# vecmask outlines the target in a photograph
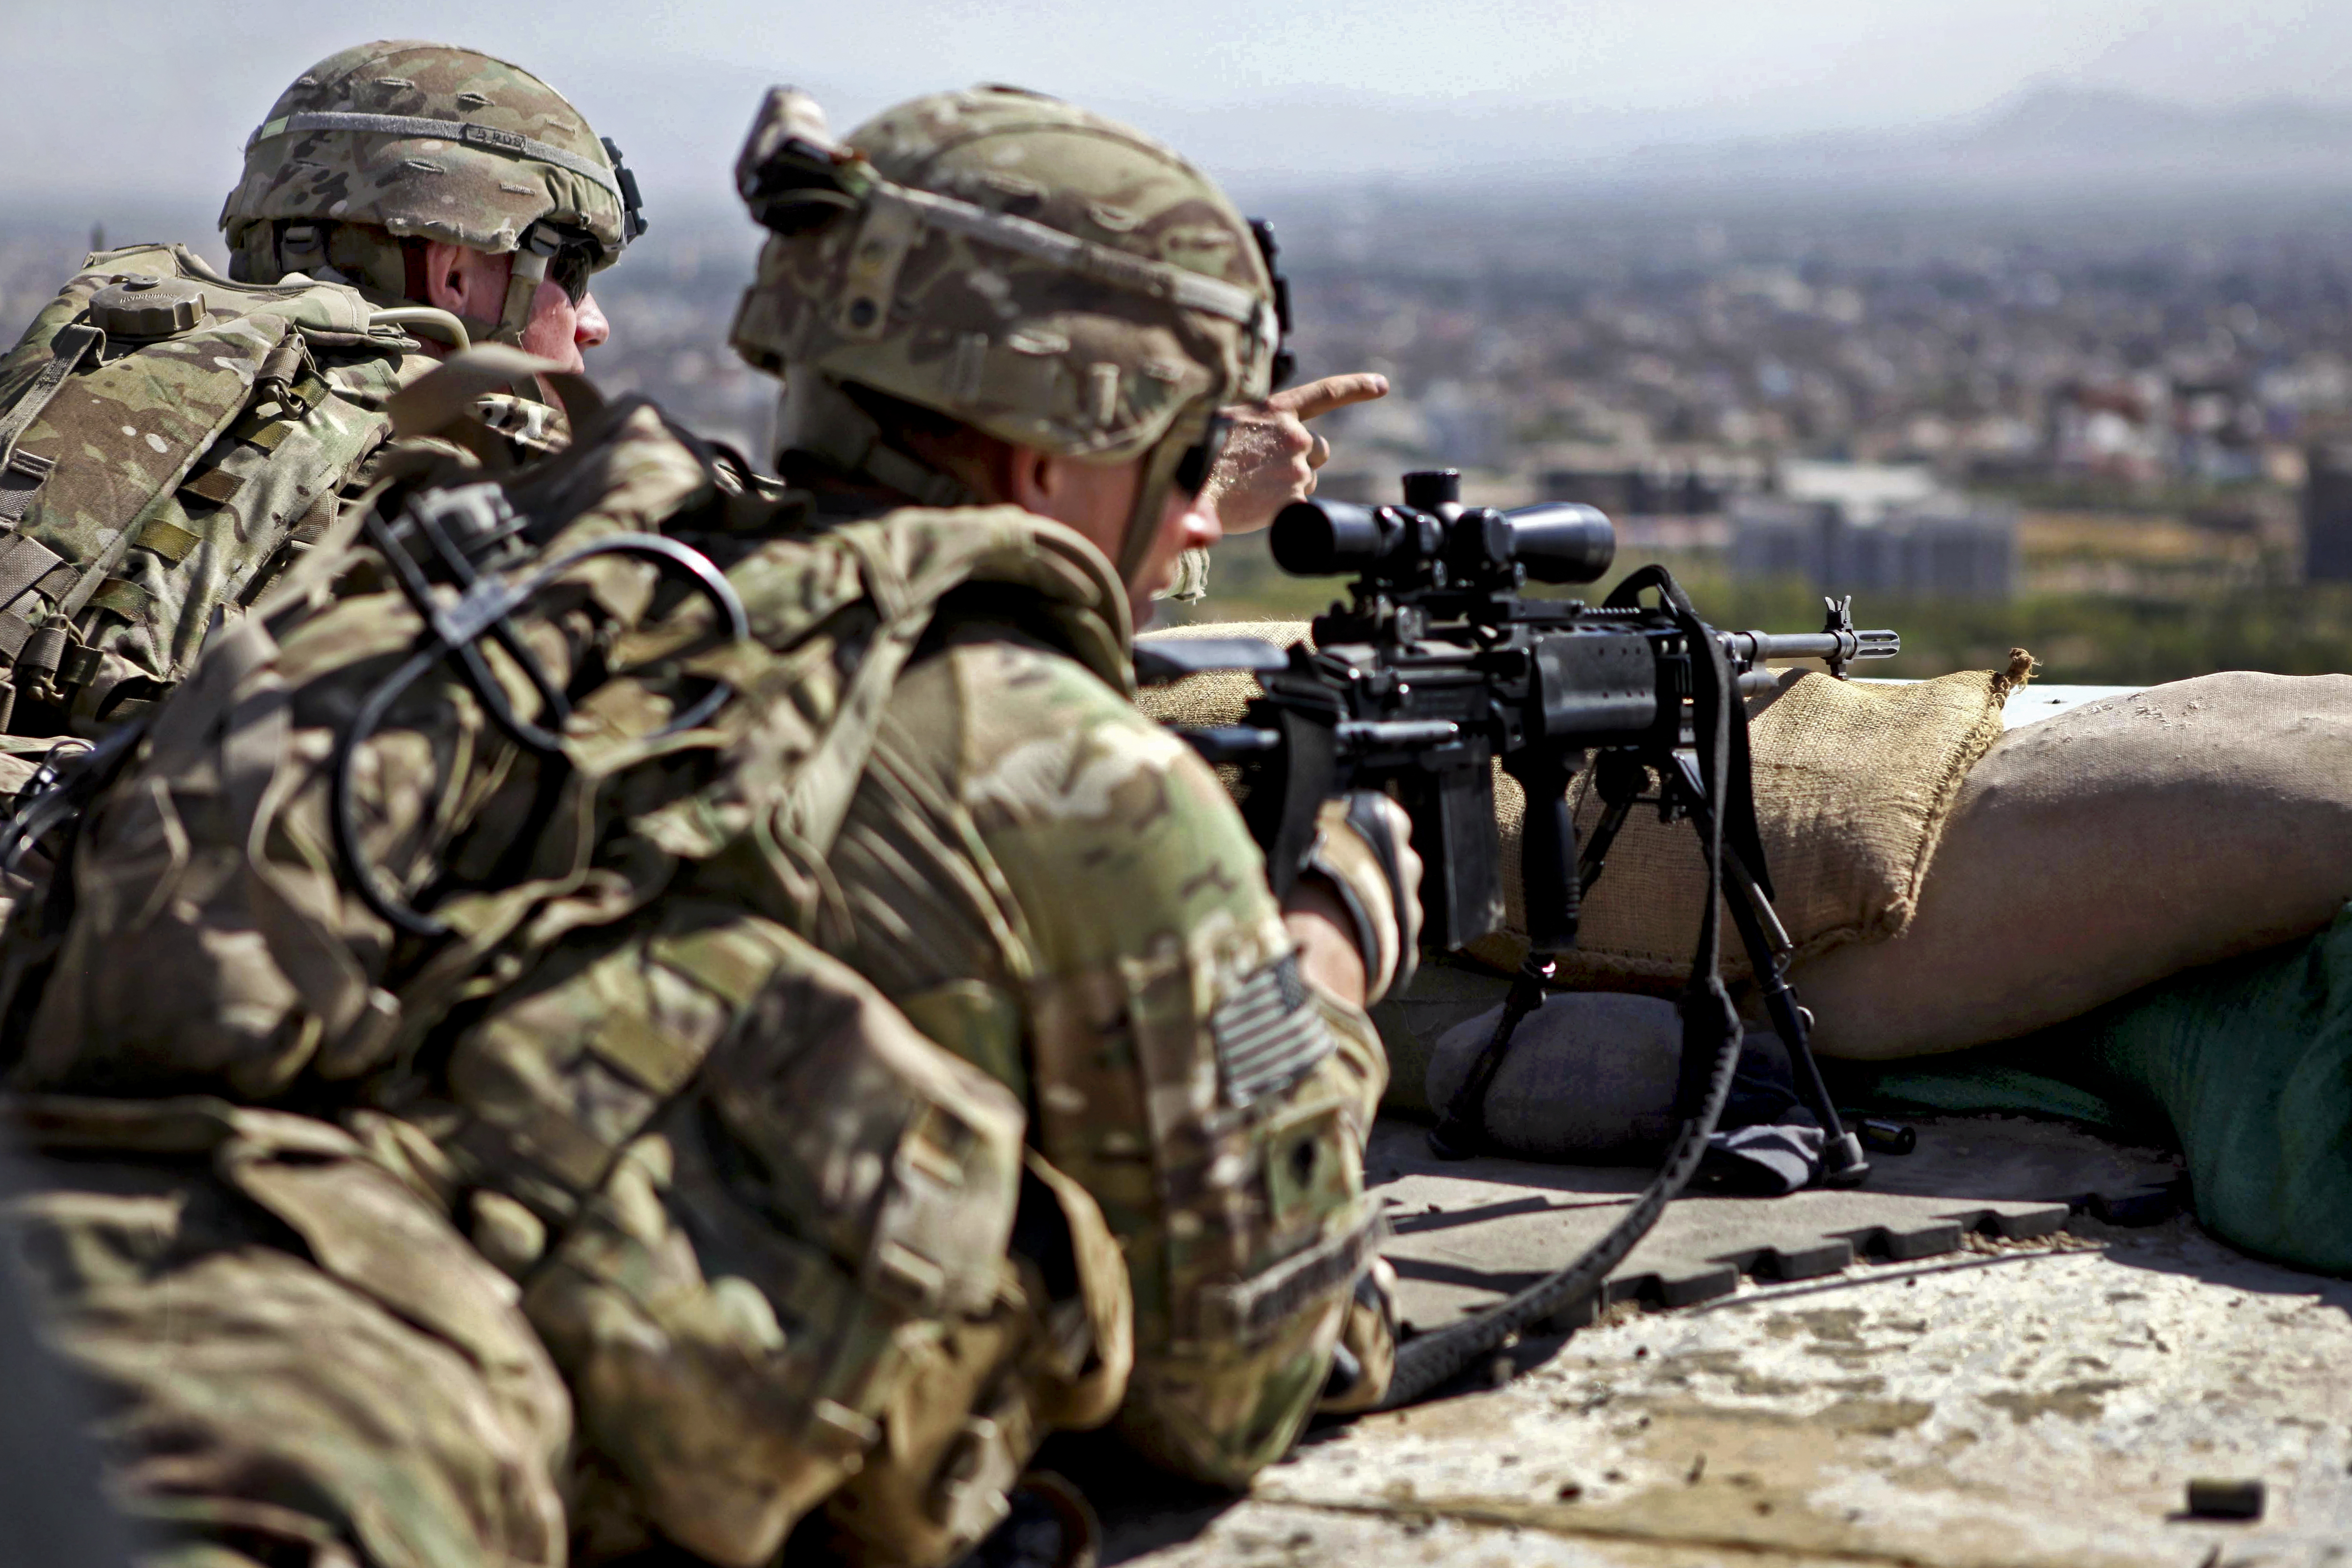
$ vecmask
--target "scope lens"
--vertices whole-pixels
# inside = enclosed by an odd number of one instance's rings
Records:
[[[1613,562],[1617,540],[1610,519],[1595,508],[1576,503],[1551,503],[1517,509],[1504,514],[1511,528],[1513,557],[1525,565],[1529,578],[1548,584],[1580,584],[1593,582],[1607,573]]]
[[[1373,508],[1341,501],[1309,499],[1291,503],[1276,516],[1270,533],[1270,548],[1276,563],[1286,572],[1297,575],[1330,575],[1360,571],[1378,562],[1385,552],[1384,530]]]

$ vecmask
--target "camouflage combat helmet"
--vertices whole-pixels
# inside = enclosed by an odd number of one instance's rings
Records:
[[[840,385],[861,385],[942,414],[1004,441],[1092,462],[1148,461],[1121,571],[1141,561],[1167,489],[1185,462],[1211,459],[1213,416],[1221,404],[1265,395],[1279,334],[1269,273],[1249,226],[1213,183],[1173,153],[1129,128],[1059,100],[1004,87],[983,87],[916,100],[878,115],[836,145],[815,102],[792,89],[772,89],[737,165],[739,190],[771,236],[732,329],[733,344],[753,366],[786,374],[782,440],[937,506],[971,499],[959,486],[881,441],[877,424]]]
[[[247,142],[244,176],[226,199],[220,218],[239,277],[267,282],[295,270],[361,283],[394,297],[414,293],[404,242],[443,240],[494,254],[517,253],[514,274],[494,336],[514,342],[528,321],[531,295],[552,264],[577,279],[611,262],[645,226],[635,181],[611,140],[599,140],[568,100],[526,70],[473,50],[420,41],[379,41],[341,51],[307,70],[281,95]]]

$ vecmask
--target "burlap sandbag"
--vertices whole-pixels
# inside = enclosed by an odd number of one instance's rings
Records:
[[[2307,934],[2326,926],[2352,894],[2352,677],[2292,678],[2233,671],[2167,685],[2027,725],[1998,739],[1963,784],[1908,928],[1891,942],[1841,949],[1797,967],[1791,979],[1819,1021],[1813,1042],[1827,1054],[1877,1059],[1937,1052],[2020,1036],[2066,1020],[2180,971]]]
[[[2021,651],[2005,672],[1967,672],[1903,686],[1840,682],[1818,672],[1793,673],[1749,707],[1759,830],[1779,895],[1776,907],[1801,956],[1817,955],[1849,942],[1892,937],[1911,919],[1926,870],[1963,778],[2000,732],[2002,700],[2032,668]],[[1578,949],[1563,962],[1561,980],[1580,988],[1673,992],[1686,975],[1705,882],[1696,838],[1687,823],[1665,825],[1638,807],[1610,853],[1606,874],[1586,900]],[[1251,676],[1220,671],[1144,691],[1144,710],[1165,721],[1192,724],[1232,723],[1258,688]],[[1470,946],[1472,955],[1506,970],[1517,967],[1527,948],[1517,860],[1525,799],[1517,785],[1497,770],[1497,813],[1504,843],[1507,929]],[[1305,638],[1304,623],[1259,622],[1194,626],[1152,637],[1253,636],[1286,646]],[[1598,822],[1601,803],[1586,795],[1587,773],[1571,793],[1580,833]],[[1744,952],[1727,939],[1726,971],[1734,979],[1748,973]]]
[[[1241,671],[1212,671],[1167,684],[1141,689],[1138,704],[1148,716],[1165,723],[1197,727],[1238,722],[1244,708],[1261,690],[1255,676]],[[1200,638],[1255,637],[1284,648],[1309,640],[1309,623],[1299,621],[1241,621],[1197,624],[1150,631],[1139,637],[1139,643]]]
[[[1969,772],[2001,732],[2003,701],[2030,674],[2032,660],[2021,649],[2007,670],[1962,672],[1906,685],[1842,682],[1818,671],[1790,672],[1774,690],[1750,702],[1750,737],[1759,832],[1775,887],[1775,908],[1801,958],[1895,935],[1909,923],[1947,816]],[[1654,811],[1635,807],[1608,854],[1604,874],[1585,898],[1576,949],[1560,960],[1560,982],[1582,988],[1674,991],[1687,976],[1705,883],[1697,838],[1689,823],[1660,824]],[[1517,860],[1525,799],[1516,782],[1497,773],[1497,804],[1505,847],[1507,931],[1471,945],[1471,952],[1499,966],[1515,968],[1527,951]],[[1580,841],[1596,825],[1603,809],[1586,773],[1570,790]],[[1723,971],[1732,980],[1749,975],[1748,958],[1726,919]]]

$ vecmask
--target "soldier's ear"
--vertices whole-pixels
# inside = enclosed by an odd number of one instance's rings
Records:
[[[1067,483],[1066,460],[1034,447],[1001,443],[994,465],[996,487],[1003,498],[1039,516],[1053,516]]]
[[[425,243],[423,266],[425,297],[421,302],[465,318],[495,320],[503,309],[504,279],[489,278],[494,258],[483,252],[443,240]],[[495,308],[483,310],[486,303]]]

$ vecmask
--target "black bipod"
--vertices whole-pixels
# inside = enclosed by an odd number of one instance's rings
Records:
[[[1751,962],[1768,1016],[1786,1048],[1798,1094],[1822,1128],[1822,1182],[1831,1187],[1861,1186],[1872,1170],[1859,1138],[1843,1126],[1810,1045],[1811,1016],[1785,979],[1793,943],[1744,858],[1727,841],[1723,852],[1725,900]],[[1653,777],[1650,767],[1629,753],[1611,752],[1599,759],[1595,783],[1605,804],[1602,815],[1583,844],[1576,872],[1580,896],[1588,893],[1604,870],[1607,855],[1634,805],[1654,805],[1664,823],[1689,817],[1703,837],[1708,831],[1709,806],[1691,754],[1677,752],[1671,773],[1662,770],[1657,795],[1644,794]],[[1556,965],[1532,953],[1517,973],[1494,1034],[1428,1138],[1432,1152],[1444,1160],[1463,1160],[1480,1152],[1485,1142],[1484,1100],[1523,1018],[1540,1005]]]
[[[412,655],[368,693],[338,750],[333,783],[332,826],[338,852],[350,869],[354,889],[373,911],[404,933],[431,939],[447,933],[447,924],[406,905],[383,889],[362,848],[352,781],[356,755],[400,697],[435,665],[449,660],[499,728],[525,749],[544,758],[562,759],[572,705],[508,618],[573,567],[597,555],[632,555],[677,571],[719,612],[731,639],[749,636],[748,615],[733,586],[706,555],[673,540],[641,532],[614,534],[593,542],[515,580],[484,570],[519,558],[525,521],[513,513],[498,484],[486,482],[417,495],[396,524],[370,512],[363,524],[406,597],[427,623]],[[530,681],[552,728],[520,716],[478,643],[485,633],[493,637]],[[694,729],[715,715],[731,693],[722,680],[649,740]],[[441,597],[409,547],[421,535],[457,595]]]
[[[1863,1184],[1871,1172],[1860,1139],[1844,1128],[1810,1046],[1811,1013],[1800,1005],[1785,973],[1794,946],[1769,900],[1738,851],[1727,842],[1724,853],[1725,900],[1750,959],[1769,1018],[1787,1050],[1798,1094],[1824,1131],[1821,1177],[1825,1186],[1848,1187]],[[1688,816],[1704,835],[1709,806],[1691,754],[1676,752],[1673,772],[1661,777],[1657,795],[1643,795],[1652,776],[1648,766],[1622,752],[1602,757],[1595,783],[1607,804],[1588,840],[1580,871],[1586,888],[1600,875],[1606,854],[1634,805],[1656,805],[1664,822]]]
[[[1738,853],[1727,846],[1725,852],[1725,900],[1748,952],[1767,1014],[1786,1047],[1798,1093],[1822,1128],[1822,1181],[1832,1188],[1859,1186],[1868,1178],[1871,1169],[1859,1138],[1843,1127],[1810,1045],[1811,1013],[1800,1005],[1785,973],[1794,946],[1770,901]],[[1680,809],[1702,824],[1708,805],[1692,758],[1678,752],[1675,758]]]

